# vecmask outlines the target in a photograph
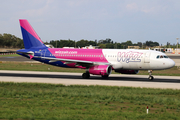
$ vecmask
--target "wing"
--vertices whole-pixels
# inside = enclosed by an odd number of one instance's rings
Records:
[[[76,66],[91,67],[89,66],[100,65],[110,65],[110,63],[100,62],[85,61],[81,60],[70,59],[58,58],[44,57],[40,57],[43,59],[51,60],[48,62],[55,62],[60,61],[64,61],[64,64],[76,63]]]

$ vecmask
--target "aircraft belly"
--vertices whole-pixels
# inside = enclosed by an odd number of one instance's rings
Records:
[[[141,68],[141,63],[137,63],[135,61],[134,63],[132,62],[130,63],[122,63],[123,69],[136,69],[136,70]]]

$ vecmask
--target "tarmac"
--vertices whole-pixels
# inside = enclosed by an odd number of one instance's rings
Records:
[[[108,77],[110,78],[104,79],[100,77],[102,76],[97,76],[93,75],[88,79],[82,79],[82,73],[76,73],[56,72],[47,72],[27,71],[16,71],[4,70],[0,70],[0,81],[3,82],[14,82],[19,83],[17,82],[36,83],[48,83],[55,84],[74,85],[96,85],[115,86],[122,86],[131,87],[150,88],[170,89],[180,89],[180,77],[178,76],[154,76],[155,79],[152,81],[148,79],[148,75],[130,75],[112,74]]]

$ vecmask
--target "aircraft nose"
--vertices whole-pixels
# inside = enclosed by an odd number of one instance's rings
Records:
[[[174,61],[170,59],[170,61],[168,63],[168,67],[171,68],[175,66],[175,62]]]

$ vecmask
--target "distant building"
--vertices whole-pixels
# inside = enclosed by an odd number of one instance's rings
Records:
[[[90,45],[88,46],[82,47],[82,49],[98,49],[100,47],[98,46],[94,46]]]
[[[50,44],[45,44],[46,46],[50,48],[54,48],[54,46]]]
[[[90,46],[80,47],[82,48],[78,47],[80,49],[98,49],[99,47],[100,46],[96,46],[88,45]],[[65,48],[69,48],[73,49],[75,47],[62,47]]]
[[[62,47],[65,48],[69,48],[74,49],[74,47]]]
[[[141,47],[137,46],[128,46],[128,49],[139,49]]]
[[[172,52],[172,54],[180,54],[180,48],[177,49],[176,47]]]
[[[152,48],[152,50],[164,52],[171,53],[173,52],[173,48]]]

